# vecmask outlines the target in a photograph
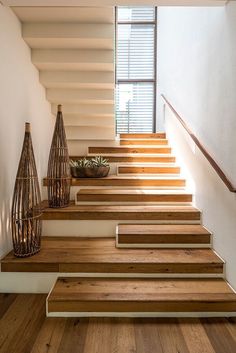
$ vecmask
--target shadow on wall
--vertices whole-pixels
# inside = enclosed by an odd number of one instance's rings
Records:
[[[235,233],[236,225],[236,195],[231,193],[214,170],[198,148],[177,120],[174,114],[166,106],[165,115],[167,136],[173,149],[175,154],[180,162],[181,166],[186,166],[187,178],[190,177],[195,188],[194,202],[196,207],[202,211],[202,223],[209,231],[213,233],[213,249],[226,261],[226,278],[235,289],[236,287],[236,255],[235,257],[236,241]]]
[[[6,186],[10,176],[6,174],[8,173],[6,169],[1,174],[0,188],[2,191],[0,202],[1,217],[0,218],[0,245],[1,243],[0,252],[0,258],[4,256],[9,250],[12,246],[11,227],[11,221],[10,217],[11,213],[11,197],[9,200],[9,195],[7,195],[6,188]],[[0,160],[0,165],[4,165],[1,162]]]

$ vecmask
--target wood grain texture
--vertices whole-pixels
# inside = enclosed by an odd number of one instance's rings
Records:
[[[208,249],[120,249],[115,247],[115,238],[101,238],[61,237],[61,241],[53,237],[43,237],[41,252],[33,257],[22,259],[17,259],[11,251],[1,262],[2,272],[59,272],[63,273],[70,272],[74,273],[79,272],[112,273],[187,273],[222,273],[223,269],[223,262],[212,250]]]
[[[121,244],[182,244],[209,244],[211,235],[202,225],[177,225],[139,224],[118,224],[118,243]]]
[[[206,332],[208,337],[210,340],[214,349],[216,352],[220,352],[235,353],[235,341],[226,327],[222,324],[225,320],[221,318],[219,319],[214,319],[208,320],[207,318],[205,319],[201,319],[201,321]]]
[[[159,335],[162,348],[163,348],[163,353],[193,353],[188,348],[185,340],[181,330],[179,326],[178,321],[178,320],[174,318],[169,320],[165,320],[158,321],[157,326],[157,334]]]
[[[135,279],[127,278],[123,279],[119,278],[78,278],[65,277],[58,279],[48,299],[48,308],[49,312],[128,312],[203,312],[210,311],[227,312],[236,310],[236,295],[223,279]]]
[[[175,166],[154,166],[156,167],[150,166],[118,166],[118,173],[121,174],[179,174],[180,172],[180,168]]]
[[[179,220],[186,221],[200,221],[200,211],[191,206],[171,206],[143,205],[132,206],[132,205],[127,206],[119,205],[76,205],[72,201],[69,207],[60,209],[54,209],[47,207],[47,203],[45,201],[42,217],[43,220],[141,220],[160,220],[175,221]]]
[[[120,135],[120,139],[149,139],[157,138],[164,139],[166,138],[166,134],[164,133],[121,133]]]
[[[14,301],[16,298],[16,294],[12,294],[8,293],[4,294],[5,293],[1,293],[0,296],[0,320],[4,315],[5,313]]]
[[[163,146],[161,147],[131,147],[125,147],[120,146],[116,147],[88,147],[88,151],[89,153],[102,154],[114,154],[118,153],[118,154],[122,153],[135,154],[165,154],[165,153],[169,154],[171,153],[171,149],[172,148]]]
[[[156,156],[134,156],[136,155],[131,156],[123,154],[118,154],[114,156],[107,155],[103,155],[104,158],[108,160],[109,163],[115,163],[119,162],[128,163],[132,162],[133,163],[173,163],[177,160],[176,159],[175,157],[170,155]],[[80,159],[85,157],[83,156],[77,156],[74,155],[69,157],[74,160]],[[90,159],[94,158],[94,156],[86,156],[86,158]]]
[[[200,319],[196,318],[189,320],[183,318],[179,318],[181,319],[178,319],[179,327],[182,332],[185,341],[188,348],[191,353],[215,353],[215,351],[211,344],[210,340],[204,328],[201,324]]]
[[[19,294],[16,298],[12,303],[0,321],[0,349],[1,353],[16,352],[29,352],[32,345],[36,338],[44,320],[45,320],[45,304],[46,296],[38,295],[27,295]],[[21,350],[18,350],[20,346]]]
[[[170,177],[166,178],[162,177],[151,177],[153,178],[142,176],[117,176],[111,175],[104,178],[72,178],[71,183],[72,186],[91,186],[122,187],[169,187],[173,188],[184,187],[186,183],[185,179],[180,178],[176,177]],[[43,186],[47,186],[48,182],[46,178],[44,178]]]
[[[100,353],[181,353],[231,353],[236,351],[236,341],[235,337],[236,327],[236,320],[232,318],[208,319],[172,319],[146,318],[142,319],[132,318],[67,318],[45,318],[45,308],[41,306],[45,303],[46,295],[34,295],[20,294],[21,301],[15,300],[8,306],[9,297],[4,294],[2,304],[9,307],[4,316],[0,318],[0,325],[3,330],[0,334],[0,353]],[[29,333],[19,341],[18,337],[22,337],[26,326]],[[32,306],[34,300],[36,305]],[[24,325],[20,324],[25,320]]]
[[[168,145],[168,140],[166,139],[162,139],[158,138],[160,139],[120,139],[120,144],[121,146],[126,145],[146,145],[144,146],[153,145]]]
[[[192,202],[192,194],[184,192],[172,190],[166,191],[168,190],[144,189],[141,190],[137,189],[107,189],[80,189],[76,196],[77,202],[81,201],[100,202],[138,202],[136,203],[145,202]]]

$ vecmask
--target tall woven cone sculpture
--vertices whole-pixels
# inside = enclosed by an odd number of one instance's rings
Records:
[[[51,147],[49,158],[48,167],[47,180],[48,178],[48,197],[49,207],[56,208],[60,208],[65,207],[69,205],[70,197],[71,174],[70,173],[69,157],[67,144],[66,137],[63,120],[62,109],[61,105],[59,105],[53,137]]]
[[[40,191],[36,167],[32,143],[30,131],[30,124],[26,122],[25,129],[25,134],[22,151],[15,183],[12,208],[12,233],[14,254],[18,257],[24,257],[31,256],[40,251],[41,234],[42,230],[41,212],[41,200]]]

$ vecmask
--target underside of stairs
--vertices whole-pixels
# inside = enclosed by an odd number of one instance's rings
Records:
[[[45,88],[47,100],[51,103],[52,113],[56,116],[58,103],[63,105],[64,120],[68,143],[70,149],[79,144],[81,140],[96,140],[115,141],[114,94],[114,48],[115,16],[114,7],[85,6],[79,7],[23,6],[25,7],[11,7],[22,23],[22,37],[31,49],[31,56],[32,62],[39,71],[39,80]]]
[[[212,247],[212,234],[201,223],[201,211],[194,207],[194,196],[171,149],[164,133],[156,134],[121,134],[119,146],[92,146],[88,148],[88,158],[101,154],[107,157],[111,166],[111,173],[108,177],[99,179],[72,179],[71,203],[68,208],[54,209],[48,207],[47,200],[43,202],[43,233],[41,251],[33,257],[18,259],[11,252],[1,261],[1,271],[10,273],[55,274],[56,283],[51,283],[52,287],[47,299],[47,316],[221,316],[233,316],[236,312],[236,294],[225,279],[225,263]],[[46,190],[47,179],[43,179]],[[79,157],[72,154],[71,159]]]

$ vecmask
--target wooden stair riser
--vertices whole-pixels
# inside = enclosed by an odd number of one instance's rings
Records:
[[[175,166],[159,166],[161,167],[155,166],[118,166],[118,174],[157,174],[179,174],[180,172],[180,168]]]
[[[121,146],[132,145],[136,145],[142,146],[140,145],[149,146],[167,145],[168,145],[168,140],[166,139],[149,139],[145,140],[139,139],[122,139],[120,140],[120,144]]]
[[[125,154],[123,153],[132,154],[170,154],[171,152],[171,148],[169,147],[89,147],[88,149],[88,153],[91,154],[107,154],[105,155],[114,154]]]

